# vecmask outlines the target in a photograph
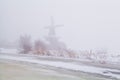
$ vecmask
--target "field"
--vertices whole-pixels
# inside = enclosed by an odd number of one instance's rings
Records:
[[[0,80],[110,80],[112,79],[102,78],[104,77],[99,77],[95,75],[87,74],[83,73],[85,74],[78,72],[80,73],[69,71],[64,70],[49,68],[51,67],[44,67],[36,66],[36,64],[29,64],[17,62],[11,61],[2,61],[1,59],[0,64]]]

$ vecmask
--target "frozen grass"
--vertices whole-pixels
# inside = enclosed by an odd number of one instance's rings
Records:
[[[63,72],[64,73],[57,72],[57,70],[53,70],[42,68],[38,67],[40,68],[33,67],[35,66],[31,67],[30,65],[24,65],[20,63],[19,64],[17,63],[1,62],[0,63],[0,80],[111,80],[109,79],[101,78],[94,76],[95,77],[91,76],[88,76],[84,75],[78,76],[67,74]]]

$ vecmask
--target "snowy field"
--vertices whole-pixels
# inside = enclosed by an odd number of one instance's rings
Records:
[[[10,53],[14,53],[15,54],[5,54],[10,51],[9,49],[8,51],[6,49],[6,53],[3,49],[3,51],[1,51],[0,55],[0,59],[2,60],[6,60],[15,61],[28,63],[41,65],[55,68],[67,70],[81,73],[82,71],[82,73],[93,74],[94,76],[98,75],[103,77],[102,78],[108,77],[106,78],[114,80],[120,80],[120,70],[118,69],[105,68],[96,66],[87,65],[87,64],[78,63],[74,63],[67,61],[69,62],[60,60],[59,61],[57,60],[52,61],[54,60],[42,59],[34,57],[36,56],[27,55],[21,54],[23,55],[19,54],[16,54],[16,50],[11,50],[11,51]],[[49,56],[48,58],[50,58]]]
[[[0,61],[0,80],[111,80],[113,79],[109,79],[101,77],[100,77],[93,75],[82,73],[78,73],[71,71],[67,71],[59,69],[52,69],[49,67],[39,67],[32,64],[21,63],[19,62],[4,61]]]
[[[16,49],[10,49],[0,48],[0,53],[6,53],[13,54],[17,54],[18,52],[18,50]]]
[[[54,71],[47,69],[40,68],[38,69],[39,68],[30,67],[27,65],[22,65],[19,63],[14,63],[4,62],[0,62],[1,66],[0,64],[0,80],[79,80],[80,78],[68,75],[58,73]]]
[[[107,54],[107,57],[105,59],[106,63],[113,64],[120,64],[120,52],[118,53],[112,53],[114,52]],[[92,62],[90,61],[95,61],[99,62],[101,58],[98,58],[98,56],[92,56],[93,59],[89,60],[91,59],[88,59],[84,58],[85,56],[78,55],[78,58],[74,59],[75,60],[83,61]],[[18,54],[19,53],[17,49],[10,49],[0,48],[0,53],[14,54]],[[62,57],[55,56],[55,57],[52,58],[55,58],[56,57],[57,59]],[[36,56],[31,53],[30,55],[29,56],[31,55],[34,56]],[[70,59],[68,58],[63,58],[66,59]],[[46,57],[45,55],[44,57]],[[78,54],[78,53],[77,52],[77,54]],[[47,55],[47,57],[48,57],[48,56]],[[50,56],[49,55],[49,57],[50,57]],[[103,59],[102,58],[102,60],[103,60]]]
[[[65,62],[55,61],[41,60],[36,59],[29,57],[18,57],[12,56],[8,55],[10,56],[4,55],[0,55],[0,59],[10,60],[17,61],[26,62],[36,64],[47,66],[52,66],[53,67],[60,68],[68,70],[77,71],[81,72],[82,71],[83,72],[95,74],[101,75],[115,79],[116,77],[116,79],[120,79],[119,73],[120,75],[120,70],[112,69],[103,68],[91,66],[81,64],[81,65]]]

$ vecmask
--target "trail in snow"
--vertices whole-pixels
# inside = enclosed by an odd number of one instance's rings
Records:
[[[120,73],[120,70],[114,69],[103,68],[91,66],[81,65],[83,64],[79,65],[71,63],[56,61],[41,60],[35,59],[36,58],[27,57],[19,56],[21,57],[17,56],[12,56],[8,55],[10,56],[6,55],[0,55],[0,59],[5,59],[14,60],[26,62],[35,63],[43,65],[46,65],[55,67],[59,67],[60,68],[72,70],[85,72],[89,73],[93,73],[100,74],[106,76],[111,76],[111,77],[120,79],[120,74],[111,73],[113,72]]]

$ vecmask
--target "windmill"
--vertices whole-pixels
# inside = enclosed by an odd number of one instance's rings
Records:
[[[54,19],[51,15],[51,25],[49,26],[44,27],[49,30],[48,36],[46,38],[49,43],[50,43],[50,47],[55,49],[62,48],[63,43],[59,41],[58,37],[56,35],[55,29],[59,27],[62,27],[64,25],[55,25],[54,20]],[[64,44],[64,46],[65,46],[65,45]]]
[[[74,58],[73,54],[74,55],[71,51],[67,50],[67,48],[64,42],[59,41],[59,39],[56,35],[55,29],[59,27],[62,27],[64,25],[55,25],[53,17],[51,15],[51,25],[49,26],[44,27],[49,30],[48,36],[46,38],[49,43],[48,47],[50,48],[48,48],[51,52],[52,50],[54,51],[50,54],[54,55],[58,56],[62,56],[66,57],[66,56],[70,57],[73,56]],[[55,54],[54,52],[55,50]],[[52,54],[52,53],[53,53],[54,54]]]
[[[55,25],[53,16],[51,16],[51,25],[49,26],[44,27],[49,30],[49,31],[48,35],[51,36],[56,36],[55,28],[56,29],[58,27],[62,27],[64,25]]]

